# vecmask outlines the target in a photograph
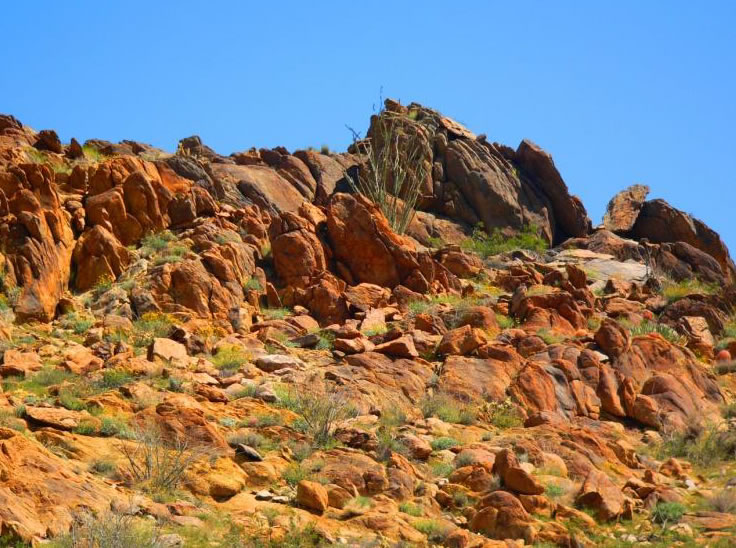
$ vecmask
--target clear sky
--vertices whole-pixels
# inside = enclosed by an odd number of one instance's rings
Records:
[[[736,250],[736,136],[736,2],[620,1],[349,2],[144,1],[36,1],[1,2],[3,45],[0,51],[0,112],[11,113],[36,129],[55,128],[62,138],[136,139],[173,151],[179,138],[196,133],[221,154],[257,146],[299,148],[325,144],[342,151],[351,139],[346,124],[364,131],[382,86],[384,95],[433,107],[492,139],[515,147],[522,138],[530,138],[550,152],[573,193],[580,195],[596,224],[612,194],[635,182],[651,185],[652,193],[708,222]]]

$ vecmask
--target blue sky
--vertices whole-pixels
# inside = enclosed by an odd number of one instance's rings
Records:
[[[62,138],[138,139],[173,151],[179,138],[196,133],[222,154],[255,146],[284,146],[291,149],[325,144],[342,151],[351,139],[345,124],[364,130],[382,86],[384,95],[436,108],[489,138],[515,147],[522,138],[530,138],[550,152],[572,191],[581,197],[596,224],[612,194],[635,182],[651,185],[653,197],[660,197],[708,222],[736,250],[734,158],[736,117],[736,2],[628,1],[606,2],[539,1],[433,2],[243,2],[231,1],[38,2],[2,2],[3,47],[0,51],[0,112],[11,113],[36,129],[55,128]]]

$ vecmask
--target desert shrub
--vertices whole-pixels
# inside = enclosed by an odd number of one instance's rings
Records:
[[[310,471],[306,467],[299,463],[292,463],[286,467],[281,474],[283,479],[291,486],[296,486],[301,481],[308,478],[310,475]]]
[[[443,524],[436,520],[422,519],[413,523],[414,528],[426,536],[430,542],[441,542],[448,536],[451,531],[450,527]]]
[[[133,435],[129,425],[124,419],[116,417],[104,417],[101,419],[100,432],[101,435],[111,437],[115,436],[123,438],[129,438]]]
[[[647,335],[653,333],[657,333],[670,342],[674,344],[681,342],[682,338],[678,332],[667,325],[647,320],[643,320],[639,325],[629,327],[632,336],[638,336]]]
[[[686,510],[685,506],[683,504],[675,502],[659,502],[652,511],[651,516],[652,521],[665,525],[679,522]]]
[[[460,401],[447,394],[441,393],[434,393],[436,394],[426,396],[421,400],[419,406],[425,418],[435,416],[446,422],[469,425],[474,423],[477,418],[477,409],[473,406]]]
[[[521,426],[523,424],[523,420],[516,406],[509,397],[502,401],[492,401],[484,403],[481,412],[481,416],[486,420],[498,428],[503,429]]]
[[[378,443],[376,451],[378,461],[388,461],[393,453],[404,454],[406,453],[406,448],[402,442],[398,440],[393,427],[380,426],[376,433]]]
[[[86,409],[86,405],[80,398],[76,396],[73,390],[65,388],[59,392],[58,401],[61,406],[69,410],[76,411],[80,411]]]
[[[675,281],[669,278],[665,277],[662,286],[661,292],[663,297],[670,303],[675,302],[690,295],[698,294],[701,295],[710,295],[716,293],[719,288],[717,284],[710,284],[702,282],[695,278],[679,281]]]
[[[404,502],[399,505],[400,512],[407,514],[414,517],[419,517],[423,515],[423,506],[419,504],[415,504],[410,502]]]
[[[444,462],[435,462],[429,465],[433,476],[438,477],[447,477],[456,469],[452,464]]]
[[[716,512],[736,514],[736,488],[725,488],[717,491],[706,499],[706,503],[708,508]]]
[[[155,338],[167,337],[170,333],[173,325],[175,321],[173,317],[164,313],[150,312],[144,314],[139,318],[133,322],[133,335],[132,339],[133,343],[136,347],[146,347],[150,345]]]
[[[471,498],[465,492],[461,491],[455,491],[453,494],[453,503],[455,507],[459,508],[463,508],[471,503]]]
[[[551,484],[546,486],[545,491],[545,495],[549,498],[553,498],[551,499],[562,497],[565,493],[565,489],[558,485]]]
[[[171,232],[167,230],[161,232],[148,234],[141,240],[141,254],[144,256],[149,256],[156,252],[160,252],[164,250],[168,247],[170,242],[176,241],[176,236]]]
[[[261,312],[265,318],[270,320],[277,319],[283,319],[291,314],[293,312],[287,308],[262,308]]]
[[[141,548],[160,548],[159,538],[160,532],[158,528],[150,523],[138,519],[131,513],[119,513],[110,511],[97,515],[87,511],[76,515],[70,532],[54,540],[48,545],[52,548],[128,548],[132,547]]]
[[[67,380],[71,379],[73,375],[67,371],[50,366],[46,366],[39,371],[28,381],[26,381],[26,387],[29,391],[36,392],[35,387],[46,388],[50,386],[60,384]]]
[[[514,236],[508,237],[498,227],[489,234],[485,229],[483,223],[478,223],[474,229],[471,237],[460,244],[464,249],[474,252],[484,258],[516,250],[527,250],[541,253],[549,247],[547,242],[538,235],[539,228],[532,224],[525,226]]]
[[[103,162],[109,157],[105,154],[93,147],[85,144],[82,148],[84,157],[88,160],[95,163]]]
[[[19,418],[17,413],[12,413],[4,410],[0,412],[0,426],[10,428],[17,431],[21,432],[25,430],[25,425],[24,421]]]
[[[260,291],[263,289],[258,279],[254,277],[251,277],[243,286],[244,291],[245,290],[253,290]]]
[[[455,464],[456,468],[460,468],[474,464],[477,462],[477,458],[473,454],[469,452],[462,452],[455,458]]]
[[[218,349],[216,354],[209,359],[219,369],[232,371],[237,370],[242,366],[248,362],[251,356],[248,353],[238,346],[233,345],[231,346],[223,346]]]
[[[369,138],[358,140],[355,132],[353,146],[359,154],[365,158],[366,163],[360,167],[356,176],[345,171],[346,179],[355,192],[362,194],[378,206],[394,231],[399,234],[403,234],[414,217],[416,204],[420,197],[422,184],[426,176],[425,161],[426,148],[422,124],[401,114],[382,109],[373,126],[374,132]]]
[[[406,423],[408,419],[407,415],[401,408],[394,406],[389,406],[381,410],[380,423],[381,425],[389,427],[397,427]]]
[[[331,350],[335,339],[335,335],[327,331],[322,330],[318,332],[319,340],[315,348],[317,350]]]
[[[93,318],[83,316],[76,312],[70,312],[61,317],[61,326],[66,329],[69,329],[78,335],[87,332],[95,323]]]
[[[255,432],[249,432],[247,433],[236,433],[228,436],[227,441],[230,446],[234,447],[241,444],[255,449],[270,450],[274,448],[275,444],[267,438]]]
[[[112,389],[120,387],[133,380],[133,375],[129,372],[123,369],[107,369],[102,372],[102,377],[97,384],[100,389]]]
[[[238,399],[247,397],[251,398],[256,396],[258,392],[259,388],[258,384],[253,383],[251,384],[245,384],[234,394],[233,399]]]
[[[258,415],[256,422],[256,426],[261,427],[266,427],[280,425],[284,422],[281,416],[277,414],[268,414],[266,415]]]
[[[91,421],[81,421],[77,427],[73,429],[73,432],[80,435],[92,436],[98,434],[97,426]]]
[[[302,430],[310,436],[316,446],[323,447],[331,442],[334,429],[339,422],[348,418],[354,411],[345,395],[341,393],[336,393],[323,384],[311,387],[306,386],[299,390],[289,390],[280,394],[279,403],[299,415],[302,422]]]
[[[502,330],[511,328],[515,327],[516,323],[514,319],[509,316],[500,313],[496,313],[496,319],[499,326]]]
[[[655,449],[655,455],[659,460],[664,460],[670,457],[682,458],[700,466],[708,466],[720,461],[730,461],[736,459],[736,432],[721,429],[716,425],[709,425],[705,427],[694,426],[683,432],[676,431],[664,433],[662,441]]]
[[[433,451],[438,451],[452,448],[457,446],[461,444],[455,439],[450,437],[442,437],[434,439],[430,442]]]
[[[111,475],[115,472],[117,468],[114,462],[109,460],[101,459],[97,459],[92,462],[89,467],[89,471],[102,475]]]
[[[547,345],[558,344],[564,340],[564,337],[557,335],[553,333],[549,330],[544,328],[537,331],[536,335],[542,339]]]
[[[100,296],[111,289],[115,280],[114,278],[108,275],[101,275],[96,281],[93,287],[93,291],[96,296]]]
[[[207,445],[191,438],[179,437],[172,439],[167,439],[159,427],[153,424],[147,424],[133,428],[131,443],[120,443],[118,447],[128,464],[128,472],[136,483],[145,485],[151,492],[170,492],[176,489],[180,483],[185,473],[194,462],[206,456],[210,456],[212,452]]]
[[[736,417],[736,402],[732,402],[723,406],[722,411],[722,416],[727,419]]]

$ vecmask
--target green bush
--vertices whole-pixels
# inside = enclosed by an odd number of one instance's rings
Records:
[[[423,506],[409,502],[404,502],[399,505],[400,512],[407,514],[414,517],[419,517],[423,515]]]
[[[134,379],[131,373],[122,369],[108,369],[103,371],[102,377],[98,383],[98,386],[103,389],[113,389],[124,385]]]
[[[65,408],[69,410],[76,411],[80,411],[86,409],[85,403],[77,397],[69,390],[63,390],[59,392],[58,400],[60,405]]]
[[[168,314],[155,312],[150,312],[143,315],[133,322],[133,344],[137,347],[146,347],[150,345],[155,338],[167,337],[171,333],[172,327],[175,322],[174,318]]]
[[[683,504],[675,502],[659,502],[652,511],[651,517],[652,521],[662,524],[673,524],[679,522],[686,510],[685,506]]]
[[[504,314],[496,313],[496,319],[498,324],[501,329],[508,329],[512,328],[516,326],[516,321],[512,318]]]
[[[90,436],[94,435],[98,433],[98,431],[94,423],[89,421],[84,422],[80,422],[78,426],[72,430],[73,432],[80,435],[85,435]]]
[[[127,422],[123,419],[115,417],[104,417],[101,419],[100,434],[109,437],[117,436],[123,438],[130,438],[133,434]]]
[[[718,285],[705,283],[695,278],[690,279],[677,282],[666,277],[662,285],[662,294],[669,303],[675,302],[690,295],[709,295],[717,293],[719,289]]]
[[[420,402],[419,406],[425,418],[435,416],[446,422],[452,423],[469,425],[474,423],[477,418],[477,410],[471,405],[462,402],[444,393],[437,393],[430,396],[425,396]]]
[[[485,404],[484,414],[489,421],[495,426],[500,429],[504,429],[516,427],[523,425],[523,420],[517,408],[509,397],[502,401],[492,401]]]
[[[293,487],[297,485],[301,481],[306,479],[310,476],[310,472],[305,467],[298,463],[291,463],[282,472],[282,477],[287,483]]]
[[[449,437],[442,437],[434,439],[430,442],[433,451],[438,451],[452,448],[458,446],[460,443],[453,438]]]
[[[701,466],[709,466],[715,463],[736,460],[736,432],[721,429],[716,425],[710,425],[703,428],[695,428],[685,432],[677,432],[665,433],[662,441],[655,449],[655,456],[660,460],[665,460],[671,457],[684,459]]]
[[[71,329],[74,333],[79,335],[87,332],[95,323],[93,318],[83,316],[76,312],[71,312],[61,317],[61,325],[66,329]]]
[[[415,529],[416,529],[427,537],[429,541],[441,543],[447,537],[450,532],[450,528],[435,520],[424,519],[416,521],[413,525]]]
[[[485,231],[483,223],[478,223],[474,229],[472,236],[461,244],[462,248],[476,253],[484,258],[516,250],[527,250],[541,253],[549,247],[548,243],[538,235],[539,228],[532,224],[525,226],[514,236],[508,237],[498,227],[489,234]]]
[[[444,462],[435,462],[429,465],[433,476],[438,477],[447,477],[456,469],[452,464]]]
[[[551,484],[546,486],[545,491],[545,495],[549,498],[553,498],[551,499],[562,497],[565,493],[565,489],[557,485]]]
[[[220,347],[215,355],[210,359],[215,366],[220,370],[235,371],[248,362],[251,356],[241,348],[233,345]]]
[[[264,317],[269,320],[279,319],[283,319],[290,315],[293,312],[287,308],[262,308],[261,311]]]
[[[109,460],[97,459],[91,463],[89,468],[91,472],[97,473],[103,475],[110,475],[116,471],[116,467],[115,463]]]
[[[670,342],[677,345],[683,339],[677,331],[666,325],[647,320],[643,320],[639,325],[629,327],[632,336],[641,336],[653,333],[657,333]]]

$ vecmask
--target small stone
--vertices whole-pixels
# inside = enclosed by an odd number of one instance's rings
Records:
[[[241,455],[245,457],[249,461],[254,462],[258,462],[263,461],[263,457],[253,448],[247,445],[243,444],[237,444],[236,448],[236,455]]]
[[[302,369],[305,364],[301,359],[293,356],[278,354],[269,354],[256,359],[255,363],[258,368],[266,372],[271,373],[283,369]]]

